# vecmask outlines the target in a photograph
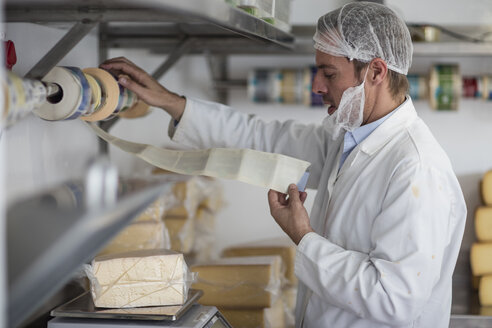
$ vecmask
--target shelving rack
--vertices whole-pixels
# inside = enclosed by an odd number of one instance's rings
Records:
[[[5,0],[5,16],[7,22],[25,22],[60,26],[68,30],[54,47],[28,72],[28,76],[38,78],[43,76],[63,58],[82,38],[96,29],[99,39],[99,61],[107,58],[108,48],[141,48],[157,53],[167,54],[167,58],[151,74],[158,79],[185,54],[206,54],[215,84],[221,86],[238,84],[228,80],[227,56],[248,54],[285,56],[294,55],[313,55],[312,38],[315,26],[304,26],[294,27],[291,33],[283,31],[262,20],[230,6],[221,0],[75,0]],[[414,43],[414,56],[492,56],[492,43],[438,42],[440,43]],[[476,303],[455,306],[457,313],[452,314],[451,327],[474,323],[476,327],[490,327],[490,319],[475,314]],[[126,202],[119,203],[112,210],[128,213],[144,206],[157,196],[156,189],[148,189],[145,195],[134,198],[132,210]],[[130,220],[125,216],[120,216],[108,231],[97,230],[93,231],[93,236],[99,236],[101,242],[121,229]],[[85,252],[81,249],[77,257],[79,264],[96,251],[94,249]],[[217,101],[227,102],[227,90],[221,87],[217,92]],[[40,302],[39,298],[31,302],[27,312],[31,312]],[[58,231],[56,238],[63,238],[67,231]],[[62,271],[67,276],[75,265]],[[465,302],[469,301],[469,294],[461,296]],[[22,305],[22,296],[17,302]],[[23,217],[28,225],[29,218]],[[238,83],[245,86],[245,80]],[[161,186],[159,190],[164,191],[165,187]],[[75,227],[68,225],[69,230]]]

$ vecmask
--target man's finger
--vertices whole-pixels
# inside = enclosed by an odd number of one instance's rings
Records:
[[[147,89],[134,81],[129,76],[125,75],[121,75],[118,79],[118,83],[119,83],[126,88],[136,93],[139,98],[144,100],[145,102],[146,94],[148,91]]]
[[[275,191],[271,189],[268,192],[268,200],[270,208],[271,212],[272,210],[277,208],[280,207],[279,197],[278,196],[278,192]]]
[[[301,202],[299,192],[297,186],[294,184],[290,184],[288,189],[289,201],[289,202],[294,203],[296,203]]]
[[[130,76],[136,81],[140,83],[145,85],[147,81],[145,80],[149,79],[149,78],[146,73],[137,67],[133,65],[129,65],[128,63],[120,61],[114,61],[116,62],[104,63],[99,66],[104,69],[115,71],[120,71]]]

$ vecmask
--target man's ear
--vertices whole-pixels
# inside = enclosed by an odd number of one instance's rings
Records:
[[[369,67],[370,71],[368,75],[367,79],[371,81],[372,83],[377,85],[383,83],[388,73],[388,70],[386,62],[380,58],[375,58],[370,62]]]

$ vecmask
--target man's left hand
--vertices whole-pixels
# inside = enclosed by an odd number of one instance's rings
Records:
[[[268,200],[271,214],[276,221],[283,230],[294,242],[297,245],[305,234],[314,231],[310,225],[309,217],[303,204],[307,196],[307,192],[299,192],[297,186],[294,184],[290,184],[288,191],[288,200],[286,194],[278,192],[273,190],[269,190],[268,195]]]

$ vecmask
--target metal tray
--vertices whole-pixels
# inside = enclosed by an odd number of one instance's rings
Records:
[[[88,291],[68,302],[51,311],[51,315],[57,317],[87,318],[110,319],[143,320],[163,320],[174,321],[179,319],[203,294],[202,290],[189,289],[187,301],[183,305],[167,306],[141,307],[112,309],[95,307],[92,298],[91,293]]]

